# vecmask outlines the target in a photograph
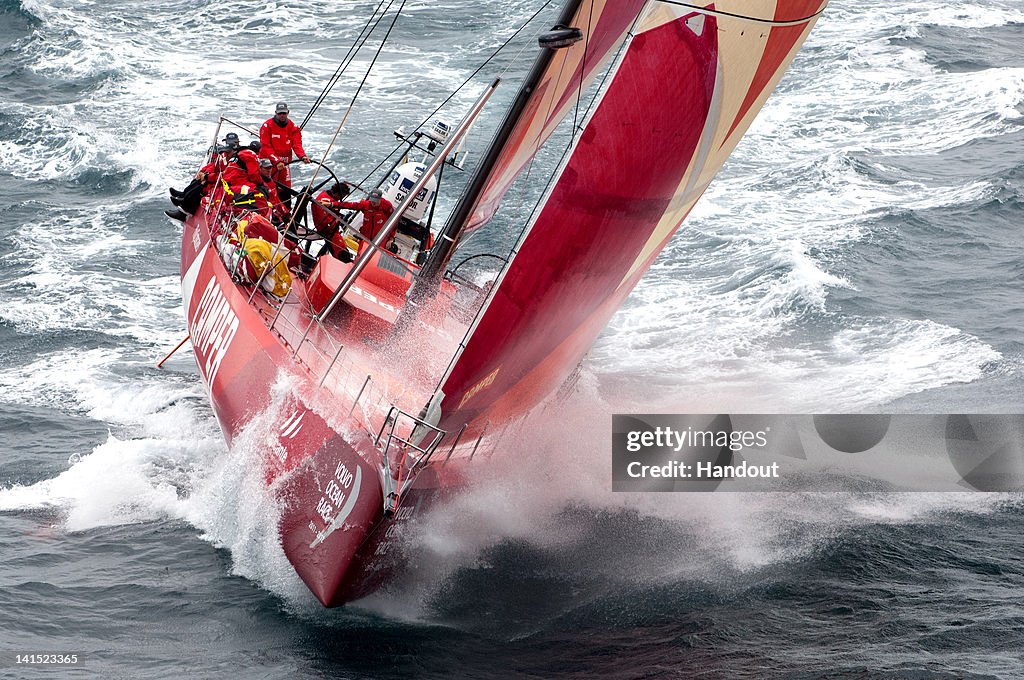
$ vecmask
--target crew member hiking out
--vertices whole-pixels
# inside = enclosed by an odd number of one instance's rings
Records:
[[[256,208],[256,198],[254,194],[258,189],[264,186],[264,180],[260,172],[260,162],[258,157],[251,147],[241,147],[229,156],[227,166],[221,176],[222,188],[230,197],[236,213],[240,210]]]
[[[217,186],[219,178],[227,167],[229,160],[240,149],[240,142],[237,133],[230,132],[224,138],[222,146],[216,147],[208,163],[201,168],[194,176],[190,184],[183,190],[178,190],[172,187],[169,190],[171,202],[179,209],[164,211],[167,216],[184,222],[189,214],[195,214],[199,208],[201,200],[204,196],[209,196]]]
[[[229,156],[227,165],[223,172],[223,180],[234,189],[236,186],[240,187],[247,184],[252,188],[262,183],[259,159],[255,152],[250,147],[241,147]]]

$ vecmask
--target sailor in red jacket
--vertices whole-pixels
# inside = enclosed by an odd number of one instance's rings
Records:
[[[338,218],[324,210],[323,206],[336,213],[341,210],[340,205],[351,192],[351,185],[344,183],[335,183],[328,189],[317,194],[311,206],[312,217],[315,229],[323,235],[328,236],[337,229]]]
[[[259,159],[260,177],[263,184],[257,188],[259,192],[256,196],[256,206],[261,215],[270,220],[275,219],[282,222],[287,222],[289,215],[289,209],[280,199],[276,187],[272,178],[273,164],[271,160],[266,158]]]
[[[227,134],[222,141],[223,145],[216,148],[213,156],[206,165],[201,168],[196,174],[195,179],[202,181],[208,184],[214,183],[227,167],[228,162],[234,153],[240,149],[240,141],[237,133],[232,132]]]
[[[182,191],[170,188],[171,202],[180,209],[175,211],[164,211],[168,216],[183,221],[188,216],[184,213],[193,214],[199,209],[201,200],[205,196],[209,196],[218,189],[223,193],[223,188],[220,182],[221,173],[227,168],[228,159],[240,148],[240,143],[237,133],[227,133],[223,141],[223,146],[216,147],[213,155],[209,162],[198,171],[189,185]]]
[[[249,190],[263,183],[260,174],[260,166],[259,159],[254,151],[249,148],[241,148],[229,156],[226,167],[222,174],[222,179],[234,190],[248,186]]]
[[[265,183],[260,174],[260,166],[259,159],[254,151],[247,147],[243,147],[229,154],[227,166],[221,175],[219,191],[227,194],[227,205],[233,206],[233,211],[236,215],[241,210],[256,210],[256,197],[254,193]]]
[[[264,123],[260,129],[261,156],[267,158],[275,156],[279,162],[278,169],[275,179],[285,186],[291,188],[291,182],[288,165],[295,157],[307,164],[311,162],[302,146],[302,131],[289,117],[289,108],[285,102],[279,102],[276,106],[275,115]]]
[[[339,208],[349,210],[359,210],[363,215],[363,221],[360,230],[364,237],[370,240],[375,238],[387,220],[395,210],[391,202],[383,198],[381,189],[374,189],[368,195],[367,199],[356,202],[339,202]]]
[[[348,257],[343,251],[347,252],[347,247],[342,234],[339,230],[339,219],[324,209],[326,208],[334,213],[338,213],[344,200],[351,192],[352,187],[349,183],[335,183],[330,188],[319,193],[311,205],[311,210],[314,227],[318,233],[325,238],[330,250],[335,256]]]

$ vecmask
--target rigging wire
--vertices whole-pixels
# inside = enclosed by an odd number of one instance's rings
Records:
[[[571,147],[575,138],[578,121],[579,107],[583,91],[583,86],[586,79],[586,59],[589,52],[589,42],[593,28],[592,24],[594,0],[591,0],[583,55],[581,56],[580,73],[580,82],[575,105],[573,123],[567,149]],[[530,177],[542,143],[543,129],[539,130],[533,143],[534,147],[522,181],[516,208],[517,213],[521,210],[526,191],[527,184]],[[556,82],[561,80],[568,57],[568,51],[566,51]],[[545,119],[550,119],[551,109],[554,104],[553,98],[549,103]],[[515,254],[515,248],[510,252],[509,257]],[[559,162],[559,165],[564,157],[564,152]]]
[[[532,143],[533,149],[520,185],[521,188],[516,206],[516,213],[521,212],[528,182],[544,139],[544,127],[542,126],[537,132]],[[568,50],[564,50],[562,62],[555,82],[561,81],[568,59]],[[551,111],[555,104],[555,97],[550,97],[544,120],[551,120]],[[581,68],[580,75],[581,88],[585,77],[585,70]],[[588,24],[588,36],[584,51],[588,48],[590,27]],[[514,249],[509,253],[509,259],[515,253]],[[573,129],[575,129],[576,119],[574,113],[574,122]],[[585,65],[585,52],[582,60]],[[579,99],[577,99],[577,113],[578,111]],[[457,242],[452,248],[458,247]],[[593,7],[593,1],[590,6]],[[570,138],[570,147],[572,140]]]
[[[570,135],[569,146],[571,147],[575,139],[575,135],[577,131],[579,107],[582,97],[585,79],[587,58],[589,51],[589,41],[591,36],[592,28],[593,11],[595,0],[591,0],[584,50],[581,61],[580,74],[580,82],[575,105],[573,123]]]
[[[299,126],[300,130],[305,127],[340,79],[356,55],[390,8],[394,0],[381,0],[375,8],[350,46],[335,72],[329,79]],[[375,24],[374,21],[385,2],[388,2],[388,7],[384,9]],[[372,22],[374,26],[367,32]]]
[[[388,39],[398,20],[401,15],[407,0],[402,1],[372,59],[367,68],[359,84],[353,94],[345,113],[323,155],[304,193],[303,200],[307,198],[320,170],[324,166],[324,162],[331,151],[367,80]],[[294,221],[295,215],[293,215],[289,225]]]
[[[566,153],[573,145],[578,125],[579,108],[586,78],[586,64],[589,51],[589,42],[591,35],[593,10],[595,2],[591,0],[583,54],[581,55],[580,72],[580,78],[574,110],[573,124],[570,130],[570,138],[566,148],[559,160],[559,166],[564,158]],[[526,170],[520,195],[520,199],[525,195],[526,185],[530,176],[540,149],[543,130],[539,130],[535,142],[535,147]],[[558,80],[561,79],[568,57],[567,51],[559,72]],[[550,118],[551,109],[554,104],[553,98],[549,104],[546,118]],[[514,247],[510,253],[510,257],[515,254],[516,250]],[[521,207],[521,200],[518,206]]]
[[[357,99],[398,20],[401,15],[407,0],[403,0],[385,34],[352,97],[345,113],[331,139],[309,182],[301,193],[297,206],[308,200],[317,177],[343,128],[350,114]],[[272,268],[267,266],[257,281],[249,299],[250,303],[266,276]],[[285,228],[285,233],[292,227],[297,216],[297,212],[293,212]],[[282,238],[278,243],[271,257],[271,261],[275,260],[282,244],[285,242]],[[320,321],[315,315],[306,331],[307,334],[314,323]]]
[[[558,162],[554,167],[540,195],[514,244],[506,258],[496,257],[503,262],[497,273],[495,280],[501,279],[510,267],[534,220],[545,200],[563,165],[572,146],[572,138],[575,134],[576,120],[574,114],[574,123],[570,141],[563,151]],[[474,316],[456,351],[453,355],[444,373],[438,381],[434,392],[441,390],[446,380],[468,343],[471,336],[499,286],[493,286]],[[600,83],[583,116],[586,120],[604,91],[609,76],[613,73],[629,42],[640,16],[639,13],[630,26],[627,37],[619,47],[613,60],[603,75]],[[584,47],[583,64],[589,49],[589,33],[591,29],[593,4],[592,0],[590,20],[588,22],[588,36]],[[581,68],[581,80],[577,103],[577,112],[585,78],[585,71]],[[528,167],[527,176],[532,169],[540,145],[538,137],[537,147]],[[566,65],[563,60],[562,68]]]
[[[524,225],[516,242],[510,251],[506,267],[510,265],[514,256],[518,251],[518,247],[522,242],[545,200],[552,185],[560,175],[559,171],[563,166],[572,147],[571,140],[562,153],[557,163],[554,167],[536,203]],[[633,36],[640,14],[634,20],[627,34],[627,39],[619,46],[615,58],[605,72],[598,87],[583,116],[584,120],[588,119],[592,110],[604,91],[607,80],[617,69],[617,65],[622,55]]]
[[[570,130],[570,137],[556,167],[556,171],[575,142],[575,135],[578,129],[579,110],[586,78],[586,65],[589,52],[589,42],[593,28],[592,21],[595,1],[591,0],[588,16],[588,21],[583,53],[581,57],[580,68],[580,78],[574,110],[573,124]],[[526,190],[526,186],[539,153],[543,134],[543,130],[539,130],[535,142],[535,146],[525,173],[517,206],[517,212],[521,209]],[[568,55],[566,53],[558,78],[560,80],[566,64]],[[515,255],[517,248],[513,246],[506,261]],[[547,118],[550,118],[550,112],[554,103],[553,99],[548,108]],[[528,219],[520,235],[521,240],[529,221]],[[536,207],[531,213],[530,220],[536,212]],[[589,112],[592,101],[585,113]],[[545,187],[545,194],[550,183]]]
[[[319,172],[336,141],[368,77],[404,8],[406,0],[403,0],[396,14],[375,53],[360,83],[354,92],[346,111],[301,198],[300,202],[306,200]],[[326,95],[334,86],[355,55],[359,51],[382,20],[394,2],[390,0],[370,30],[366,33],[366,28],[373,20],[377,10],[382,6],[385,0],[381,0],[361,32],[347,54],[346,58],[338,68],[305,118],[302,125],[306,124],[325,99]],[[554,0],[546,0],[542,6],[532,15],[481,64],[475,71],[422,121],[415,129],[419,129],[457,94]],[[406,144],[402,143],[384,158],[359,184],[363,183]],[[255,285],[250,300],[262,283],[270,268],[266,268]],[[297,216],[293,213],[285,229],[290,229]],[[275,258],[281,243],[280,241],[271,259]]]
[[[687,8],[699,13],[712,16],[720,16],[773,26],[793,26],[803,24],[820,16],[825,10],[824,5],[816,12],[800,18],[787,20],[781,20],[769,19],[729,12],[718,10],[708,6],[701,6],[675,0],[659,0],[667,4],[674,5]]]
[[[535,12],[483,62],[453,91],[430,113],[415,127],[414,131],[419,130],[463,89],[503,50],[545,9],[555,0],[546,0],[540,8]],[[396,154],[408,144],[404,141],[399,144],[383,159],[359,182],[360,187]],[[516,56],[510,64],[506,66],[502,73],[503,74],[513,65],[525,49],[525,46]]]

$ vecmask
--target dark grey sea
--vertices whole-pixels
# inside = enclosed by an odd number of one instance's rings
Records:
[[[1022,678],[1024,673],[1024,502],[1020,495],[968,493],[612,494],[610,470],[610,413],[823,413],[827,412],[1024,413],[1024,6],[1017,0],[834,0],[768,105],[698,207],[593,348],[576,393],[551,422],[540,422],[468,493],[417,527],[418,570],[387,591],[345,609],[325,611],[315,603],[283,558],[267,501],[224,443],[188,350],[157,371],[152,365],[185,334],[178,274],[181,229],[162,215],[168,185],[182,186],[200,161],[219,115],[256,127],[282,98],[304,116],[376,3],[315,0],[104,0],[0,0],[0,677],[134,678]],[[329,159],[347,177],[362,178],[392,146],[394,128],[415,125],[541,4],[541,0],[409,0]],[[509,195],[492,234],[470,245],[482,252],[514,237],[562,152],[563,133]],[[362,54],[305,130],[307,150],[322,154],[358,84]],[[478,76],[522,76],[529,67],[531,31]],[[470,165],[516,88],[503,86],[470,139]],[[16,653],[79,653],[77,668],[28,668],[11,663]],[[477,94],[470,86],[446,110],[456,120]],[[453,189],[437,210],[450,209],[464,176],[451,172]],[[542,9],[536,30],[553,22],[557,6]]]

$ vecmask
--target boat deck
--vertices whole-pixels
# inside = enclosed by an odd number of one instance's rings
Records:
[[[411,415],[419,414],[435,392],[471,321],[474,307],[460,303],[456,287],[445,282],[435,296],[415,306],[402,300],[403,306],[391,320],[366,312],[365,291],[355,286],[322,322],[317,318],[317,274],[307,279],[294,278],[291,289],[282,301],[259,292],[252,296],[252,285],[238,284],[250,293],[250,305],[261,314],[265,324],[292,353],[295,363],[306,370],[309,378],[329,396],[331,411],[341,418],[353,417],[373,436],[380,431],[391,408],[396,407]],[[482,290],[474,293],[482,299]]]

